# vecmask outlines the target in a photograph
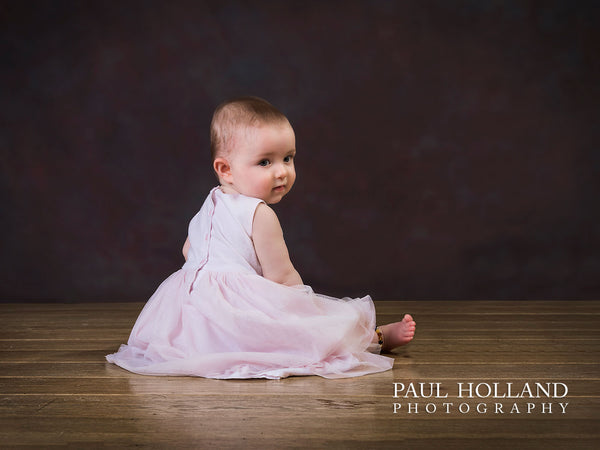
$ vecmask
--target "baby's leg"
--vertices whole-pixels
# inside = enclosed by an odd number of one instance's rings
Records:
[[[384,325],[379,327],[383,334],[384,340],[382,347],[382,351],[388,351],[408,343],[413,339],[416,328],[416,323],[410,315],[406,314],[401,321]],[[378,337],[377,333],[374,333],[374,342],[378,342]]]

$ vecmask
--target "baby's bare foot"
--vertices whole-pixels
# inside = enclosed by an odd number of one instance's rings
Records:
[[[416,328],[416,323],[410,315],[407,313],[401,321],[381,326],[380,328],[384,336],[384,342],[382,348],[383,351],[388,351],[408,343],[413,339]]]

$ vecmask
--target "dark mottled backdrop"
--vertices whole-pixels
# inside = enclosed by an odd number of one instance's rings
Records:
[[[1,147],[1,300],[54,299],[97,301],[146,299],[166,276],[180,267],[187,223],[216,181],[209,164],[207,131],[212,110],[220,101],[237,94],[255,94],[269,99],[288,115],[297,133],[298,181],[292,193],[277,207],[294,262],[306,282],[322,292],[337,295],[371,294],[377,299],[600,299],[599,128],[599,2],[573,1],[375,1],[251,2],[212,1],[2,2],[1,13],[0,143]]]

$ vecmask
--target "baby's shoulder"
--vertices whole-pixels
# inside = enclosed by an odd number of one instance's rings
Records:
[[[281,232],[281,226],[275,211],[264,202],[258,204],[255,211],[253,219],[252,233],[253,235],[257,233],[266,234],[277,233]]]
[[[263,202],[257,205],[254,214],[254,221],[262,221],[271,222],[275,221],[279,224],[278,218],[276,213],[270,206]]]

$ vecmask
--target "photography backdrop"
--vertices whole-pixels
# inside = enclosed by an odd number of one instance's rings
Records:
[[[100,2],[58,1],[4,2],[0,9],[0,104],[1,300],[145,301],[163,279],[182,265],[181,247],[186,237],[187,224],[216,182],[209,159],[208,127],[214,106],[228,98],[246,93],[265,97],[288,115],[297,136],[297,183],[277,209],[293,261],[306,283],[323,293],[339,296],[371,295],[376,299],[600,299],[599,128],[599,6],[595,1],[246,1],[123,1]]]

